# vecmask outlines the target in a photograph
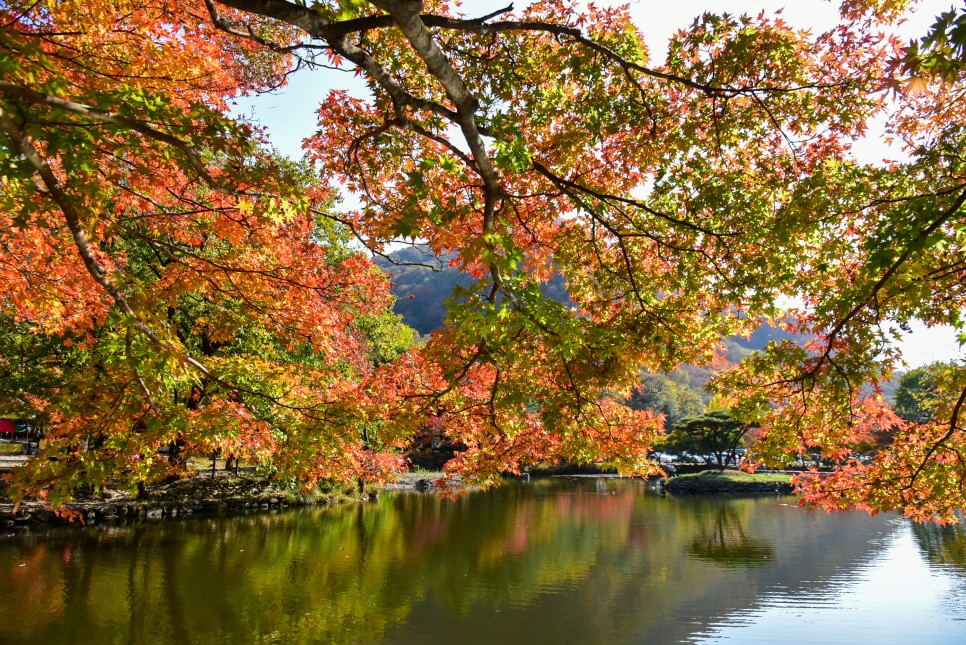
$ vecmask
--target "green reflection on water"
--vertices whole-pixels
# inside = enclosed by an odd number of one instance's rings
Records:
[[[641,480],[544,480],[471,494],[454,502],[416,494],[385,495],[376,503],[227,518],[205,518],[18,536],[0,544],[0,643],[232,643],[525,642],[680,642],[709,621],[752,604],[770,588],[820,590],[825,580],[870,559],[893,520],[859,515],[807,515],[782,498],[718,498],[671,499],[648,494]]]
[[[708,524],[701,527],[687,548],[687,552],[692,555],[726,567],[755,567],[770,566],[775,563],[775,550],[770,541],[750,536],[745,528],[750,507],[733,504],[726,506],[721,506],[712,513],[713,518]]]
[[[966,574],[966,527],[962,523],[953,525],[941,526],[933,524],[921,525],[914,525],[913,530],[920,548],[929,561],[935,564],[952,567]]]

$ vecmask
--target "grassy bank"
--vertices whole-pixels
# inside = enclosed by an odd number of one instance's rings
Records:
[[[665,485],[667,492],[682,494],[738,493],[792,493],[791,475],[780,473],[750,473],[733,470],[708,470],[702,472],[677,476],[668,479]]]

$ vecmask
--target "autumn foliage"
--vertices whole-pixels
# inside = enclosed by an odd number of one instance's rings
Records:
[[[444,425],[451,441],[468,447],[446,467],[465,481],[487,484],[534,461],[609,461],[625,473],[649,472],[648,447],[663,430],[662,418],[620,404],[641,370],[669,371],[680,364],[718,365],[722,338],[770,320],[814,340],[810,344],[776,343],[721,375],[716,387],[741,420],[761,427],[757,459],[772,464],[813,448],[844,464],[834,478],[810,481],[806,501],[829,507],[905,508],[915,517],[947,519],[965,504],[962,411],[966,390],[961,368],[939,383],[944,402],[931,423],[906,426],[885,405],[878,385],[894,375],[893,328],[913,319],[958,325],[965,296],[962,66],[947,64],[934,80],[921,68],[910,91],[910,54],[886,34],[907,3],[846,1],[839,26],[825,33],[798,32],[778,18],[705,14],[671,40],[666,61],[654,61],[626,11],[548,0],[482,17],[461,15],[450,3],[392,0],[303,3],[280,0],[135,1],[129,2],[9,2],[0,11],[0,140],[5,160],[0,198],[0,306],[31,375],[0,403],[10,415],[43,418],[54,441],[20,476],[21,491],[69,494],[77,485],[154,479],[182,466],[157,456],[159,446],[194,454],[220,449],[267,463],[304,483],[325,476],[383,479],[403,465],[397,455],[428,418]],[[390,326],[388,281],[349,241],[349,234],[376,253],[395,240],[419,239],[476,281],[454,293],[445,328],[406,353],[379,351]],[[230,116],[231,99],[282,85],[292,69],[320,65],[356,70],[368,86],[365,96],[334,87],[318,108],[318,130],[306,133],[304,165],[274,156],[257,127]],[[858,162],[850,150],[874,120],[883,121],[907,160],[874,166]],[[852,449],[878,430],[895,426],[899,435],[871,466],[849,461]],[[546,299],[539,288],[555,274],[564,276],[573,306]],[[12,352],[4,352],[4,372],[17,372]]]

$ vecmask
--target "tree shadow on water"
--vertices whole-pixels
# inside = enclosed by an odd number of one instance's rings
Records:
[[[699,530],[685,551],[693,558],[711,562],[719,566],[731,568],[767,567],[775,563],[774,548],[771,543],[748,535],[741,514],[735,509],[729,506],[722,506],[713,514],[709,514],[708,521]]]
[[[966,528],[962,523],[943,526],[932,523],[922,524],[914,523],[912,527],[919,549],[930,564],[946,567],[953,570],[961,576],[966,577]]]

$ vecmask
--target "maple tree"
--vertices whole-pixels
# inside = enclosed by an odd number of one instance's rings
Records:
[[[35,351],[27,366],[5,351],[5,372],[28,372],[24,385],[7,379],[6,412],[15,417],[44,419],[49,447],[24,473],[23,492],[39,491],[55,503],[67,499],[78,485],[150,481],[184,466],[179,456],[220,450],[252,460],[298,460],[301,474],[364,471],[359,460],[378,468],[360,443],[361,422],[347,391],[374,367],[373,353],[391,359],[393,320],[386,320],[388,282],[363,254],[348,248],[338,225],[324,216],[332,197],[304,169],[276,157],[259,145],[256,131],[227,117],[229,97],[272,86],[284,78],[284,64],[258,47],[239,46],[210,25],[208,14],[180,10],[172,4],[103,2],[13,5],[4,15],[0,126],[6,147],[2,218],[4,252],[0,273],[5,314],[18,323],[4,332],[57,340],[55,351]],[[157,455],[165,445],[176,458],[168,460]]]
[[[136,481],[168,472],[151,457],[163,442],[203,451],[226,444],[305,482],[321,476],[383,478],[402,465],[395,454],[430,417],[439,420],[451,441],[468,447],[446,466],[465,481],[491,485],[502,472],[539,460],[611,461],[622,473],[649,473],[648,447],[662,432],[662,418],[620,404],[641,369],[669,371],[681,363],[715,365],[724,335],[747,333],[763,318],[814,339],[808,346],[777,342],[722,374],[717,386],[740,420],[761,426],[756,458],[771,464],[814,448],[841,461],[876,428],[901,424],[884,403],[877,385],[892,376],[894,325],[917,319],[959,325],[964,302],[962,67],[945,63],[934,77],[920,64],[914,84],[903,76],[937,40],[910,54],[882,31],[907,8],[907,1],[847,0],[836,29],[816,34],[794,30],[778,18],[705,14],[671,40],[666,62],[653,62],[626,10],[548,0],[468,18],[441,1],[383,0],[361,2],[100,0],[95,2],[8,2],[0,12],[0,144],[5,148],[0,303],[18,324],[98,355],[50,397],[34,395],[28,406],[49,413],[57,461],[37,460],[22,475],[23,490],[60,491],[122,474]],[[941,396],[933,423],[904,428],[872,464],[845,463],[833,478],[805,480],[806,502],[831,507],[904,508],[914,517],[948,519],[963,505],[965,373],[958,368],[935,384]],[[420,347],[373,362],[367,355],[366,321],[385,315],[387,282],[360,253],[326,239],[329,230],[348,230],[377,253],[392,239],[418,239],[476,281],[455,290],[445,326]],[[363,98],[335,88],[319,106],[319,128],[304,141],[311,172],[269,153],[256,128],[229,116],[231,98],[277,87],[294,68],[324,66],[358,70],[370,93]],[[879,165],[860,164],[849,152],[874,119],[884,119],[909,160]],[[572,305],[546,299],[539,287],[557,273],[565,278]],[[72,451],[85,435],[97,435],[85,451]]]

